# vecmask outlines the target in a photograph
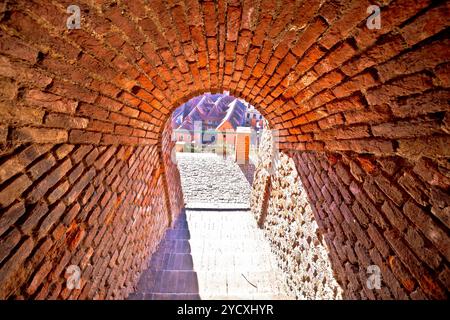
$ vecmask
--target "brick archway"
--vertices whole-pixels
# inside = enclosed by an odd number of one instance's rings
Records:
[[[2,245],[0,267],[0,298],[125,298],[178,206],[175,170],[165,163],[167,154],[159,140],[172,109],[199,92],[227,90],[256,106],[273,126],[281,132],[281,149],[292,156],[322,222],[321,229],[335,249],[336,261],[342,261],[343,273],[373,263],[381,266],[387,290],[372,298],[446,298],[449,286],[449,223],[448,46],[448,2],[414,1],[295,1],[291,0],[161,1],[80,1],[81,29],[66,30],[68,1],[53,0],[44,6],[38,1],[7,1],[0,13],[0,145],[0,240]],[[82,290],[71,291],[65,288],[64,270],[70,265],[79,265],[83,272]],[[370,30],[366,27],[368,5],[377,4],[381,7],[382,28]],[[363,292],[360,279],[343,278],[348,287]],[[347,223],[350,228],[335,227]]]

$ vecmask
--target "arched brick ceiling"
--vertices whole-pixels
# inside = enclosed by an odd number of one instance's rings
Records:
[[[172,110],[199,93],[227,91],[254,104],[280,133],[282,149],[343,151],[348,150],[379,155],[398,155],[413,158],[423,155],[435,158],[448,156],[448,115],[443,118],[448,107],[448,8],[448,2],[406,0],[394,1],[304,1],[286,0],[204,1],[188,0],[78,1],[81,11],[81,30],[66,29],[67,7],[72,1],[39,1],[8,1],[3,9],[1,44],[2,58],[0,66],[4,77],[14,77],[18,81],[1,80],[13,102],[4,109],[11,119],[13,145],[24,141],[146,145],[156,143]],[[378,4],[381,8],[382,29],[369,30],[366,25],[369,4]],[[43,120],[42,109],[48,112]]]

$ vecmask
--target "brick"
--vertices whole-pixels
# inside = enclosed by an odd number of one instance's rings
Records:
[[[54,209],[49,212],[40,225],[39,228],[38,232],[39,236],[42,236],[48,233],[49,229],[55,224],[65,211],[66,207],[62,202],[59,202],[55,207]]]
[[[327,23],[321,18],[317,18],[314,22],[309,25],[303,32],[299,38],[295,47],[293,47],[292,51],[296,56],[301,57],[307,49],[313,45],[317,39],[327,27]]]
[[[353,181],[350,186],[350,190],[355,196],[355,197],[361,205],[366,214],[382,229],[386,229],[388,226],[383,216],[378,209],[369,199],[358,185]]]
[[[433,35],[444,29],[444,28],[448,26],[445,16],[445,12],[448,11],[448,4],[442,4],[428,11],[420,16],[404,27],[402,28],[401,33],[405,39],[408,45],[412,45]],[[431,20],[434,23],[430,23]]]
[[[0,144],[6,144],[7,140],[8,132],[8,127],[4,125],[0,125]]]
[[[327,109],[329,113],[335,113],[344,111],[348,111],[364,109],[364,104],[360,97],[359,96],[355,96],[347,99],[332,102],[328,104],[327,105]]]
[[[31,186],[32,182],[27,176],[22,174],[9,183],[0,193],[0,204],[2,207],[6,207],[15,201],[19,197],[20,197],[27,188]]]
[[[367,177],[364,182],[363,184],[363,188],[372,201],[373,203],[378,204],[383,203],[385,197],[383,193],[381,191],[376,185],[371,177]]]
[[[72,209],[67,210],[64,217],[63,222],[66,226],[69,226],[70,225],[72,221],[79,212],[80,210],[80,205],[77,203],[76,203],[70,208]]]
[[[437,133],[441,132],[440,124],[436,121],[425,121],[421,122],[411,121],[406,122],[400,121],[402,122],[390,123],[385,123],[370,127],[374,136],[388,138],[392,139],[405,138],[410,138],[422,136],[428,136]]]
[[[361,139],[357,140],[326,141],[326,149],[332,151],[354,151],[360,153],[366,153],[381,156],[394,155],[394,150],[392,142],[383,140],[369,139]]]
[[[51,129],[35,128],[25,127],[23,128],[18,128],[13,131],[13,139],[19,142],[24,143],[28,142],[43,143],[62,143],[67,142],[68,138],[68,133],[64,130]]]
[[[393,272],[393,273],[409,294],[410,293],[416,288],[416,283],[411,275],[405,268],[402,263],[398,258],[394,256],[390,256],[389,259],[389,264]]]
[[[434,248],[430,248],[426,247],[424,239],[419,232],[417,232],[414,228],[410,227],[406,232],[405,239],[408,243],[410,247],[416,254],[420,259],[429,265],[432,269],[436,269],[440,264],[442,260],[438,252]]]
[[[27,125],[39,125],[43,123],[44,111],[38,109],[27,107],[14,105],[10,103],[7,104],[2,102],[0,104],[0,118],[3,123],[7,123]]]
[[[50,93],[46,93],[38,90],[31,90],[25,94],[25,101],[32,106],[41,107],[50,111],[65,113],[73,114],[75,111],[78,104],[74,101],[69,100]]]
[[[415,74],[413,75],[409,75],[399,79],[397,79],[378,88],[368,90],[365,96],[370,106],[371,105],[377,105],[390,102],[393,99],[398,97],[411,95],[415,93],[419,93],[424,91],[432,87],[432,82],[429,76],[424,74]]]
[[[409,117],[416,117],[420,115],[437,112],[441,112],[446,110],[446,102],[450,97],[450,93],[447,91],[436,90],[438,91],[426,92],[420,95],[416,95],[411,97],[407,97],[391,104],[391,109],[394,115],[398,117],[404,118]]]
[[[27,44],[23,42],[23,41],[16,37],[4,36],[2,39],[2,43],[0,49],[1,52],[9,54],[17,58],[25,60],[34,63],[37,61],[38,54],[38,50]]]
[[[86,117],[90,117],[96,119],[103,120],[107,118],[110,113],[109,111],[97,106],[84,103],[80,103],[80,106],[78,107],[77,114]]]
[[[40,220],[48,211],[49,210],[47,204],[43,203],[38,203],[33,209],[28,212],[25,219],[21,226],[21,230],[22,230],[24,234],[31,235],[33,231],[34,228],[36,227]]]
[[[89,182],[91,181],[95,174],[95,170],[91,168],[91,170],[84,174],[78,181],[71,189],[71,190],[67,195],[65,199],[69,205],[70,204],[79,196],[79,195],[84,189]]]
[[[88,166],[92,165],[92,164],[96,159],[99,153],[99,150],[97,149],[93,149],[87,156],[85,159],[85,161]]]
[[[314,136],[316,140],[320,140],[351,139],[366,138],[370,136],[367,126],[356,126],[343,129],[332,129],[330,130],[317,132]]]
[[[36,180],[51,169],[56,163],[56,162],[53,156],[49,156],[41,160],[29,169],[29,171],[32,176],[33,180]]]
[[[46,261],[36,273],[26,291],[27,293],[31,295],[35,293],[39,286],[44,280],[47,275],[48,275],[52,268],[52,264],[51,261]]]
[[[49,127],[58,128],[86,128],[88,124],[89,120],[85,118],[78,117],[74,117],[66,115],[50,114],[45,119],[45,125]]]
[[[69,182],[66,181],[62,183],[57,187],[49,194],[47,198],[50,204],[52,204],[61,199],[62,196],[69,190],[70,186]]]
[[[340,70],[349,76],[353,76],[361,72],[385,61],[386,61],[395,56],[403,50],[404,46],[404,40],[401,36],[395,35],[384,37],[384,39],[378,45],[374,46],[355,59],[350,59]]]
[[[376,247],[382,255],[385,259],[388,255],[390,251],[389,245],[386,242],[383,237],[374,225],[370,224],[367,230],[368,233],[371,239],[374,243]]]
[[[97,93],[76,85],[66,82],[62,82],[55,80],[50,90],[51,92],[63,97],[71,97],[84,102],[91,103],[95,101],[97,97]]]
[[[391,60],[377,67],[378,73],[383,81],[389,80],[395,77],[410,73],[421,71],[428,68],[433,68],[441,63],[445,61],[445,48],[448,47],[448,41],[437,41],[422,47],[420,49],[409,52]],[[435,53],[432,55],[426,54],[431,51]]]
[[[437,283],[432,280],[426,270],[408,248],[403,244],[398,236],[395,232],[389,231],[384,233],[388,241],[392,246],[394,250],[398,255],[400,259],[408,269],[411,273],[418,281],[421,288],[428,294],[433,297],[438,299],[443,298],[445,294],[443,290]]]
[[[410,201],[408,201],[404,206],[403,210],[405,214],[409,218],[436,247],[447,259],[450,257],[450,247],[446,244],[448,244],[449,238],[446,232],[437,224],[431,219],[430,215],[425,212],[419,207]]]
[[[385,201],[381,209],[393,226],[394,226],[401,232],[405,230],[408,224],[408,223],[403,214],[396,206],[389,201]]]
[[[398,179],[398,182],[409,195],[419,204],[423,206],[427,206],[427,198],[425,194],[420,190],[425,190],[426,188],[420,181],[420,180],[410,174],[406,172]]]
[[[12,231],[7,234],[5,238],[0,241],[0,263],[9,255],[11,251],[19,242],[21,238],[20,232],[17,231],[17,229],[13,229]]]
[[[21,162],[19,157],[11,157],[11,158],[2,163],[0,167],[0,182],[3,182],[12,177],[23,170],[26,166]]]
[[[55,152],[58,159],[60,160],[67,156],[73,149],[74,147],[74,145],[73,145],[64,144],[57,148]]]
[[[345,184],[349,185],[352,181],[351,175],[349,169],[341,163],[338,163],[336,167],[336,172]]]
[[[374,177],[374,181],[383,192],[388,197],[393,201],[399,206],[403,204],[404,200],[404,196],[400,189],[395,186],[395,184],[390,181],[385,176],[381,175],[378,175]]]
[[[239,8],[237,7],[230,7],[228,8],[227,17],[227,40],[230,41],[237,41],[239,26],[241,13]]]
[[[32,192],[28,195],[28,199],[33,202],[37,201],[52,187],[65,176],[65,174],[69,171],[72,166],[70,159],[67,159],[57,167],[35,186],[34,186]]]
[[[364,110],[352,110],[344,112],[345,124],[351,125],[360,123],[364,123],[375,124],[382,123],[390,120],[391,118],[389,115],[389,108],[385,106],[371,106]]]
[[[437,158],[438,157],[446,157],[450,156],[450,151],[448,147],[449,141],[450,143],[448,136],[436,136],[432,137],[424,137],[413,139],[399,139],[399,146],[397,150],[397,154],[404,157],[412,159],[418,159],[421,157]]]
[[[94,144],[98,144],[100,141],[101,137],[101,133],[97,133],[85,131],[77,130],[70,130],[69,142],[75,144],[88,144],[86,143]]]
[[[349,43],[345,42],[338,47],[332,51],[329,55],[319,62],[317,66],[313,69],[319,74],[322,74],[328,72],[341,65],[356,53],[356,51]]]
[[[11,258],[1,267],[0,272],[0,282],[3,284],[0,290],[0,298],[5,299],[12,291],[10,287],[13,280],[13,276],[18,270],[24,261],[29,255],[34,247],[34,243],[32,239],[28,238],[21,244],[19,248]]]

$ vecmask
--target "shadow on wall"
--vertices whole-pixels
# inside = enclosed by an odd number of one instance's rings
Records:
[[[244,175],[246,179],[250,185],[253,185],[254,177],[254,173],[256,168],[254,163],[249,162],[245,164],[238,164],[239,167]]]
[[[260,227],[264,229],[265,233],[271,244],[272,250],[276,253],[279,265],[283,271],[288,286],[294,296],[298,299],[342,299],[342,290],[335,277],[329,255],[329,249],[318,232],[318,227],[305,191],[302,185],[300,177],[292,159],[284,153],[280,153],[277,163],[273,163],[271,156],[272,137],[270,131],[265,130],[263,134],[254,176],[251,204],[252,211]]]

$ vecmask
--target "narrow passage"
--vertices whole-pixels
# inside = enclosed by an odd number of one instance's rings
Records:
[[[129,297],[133,299],[288,299],[282,276],[268,242],[264,237],[262,230],[257,228],[255,220],[248,209],[250,185],[240,167],[229,159],[225,160],[213,154],[178,154],[177,155],[186,207],[172,227],[168,229],[156,252],[152,256],[149,268],[141,276],[136,293]]]

